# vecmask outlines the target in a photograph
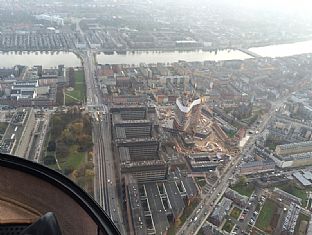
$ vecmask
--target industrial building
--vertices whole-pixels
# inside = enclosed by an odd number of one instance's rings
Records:
[[[168,171],[168,166],[165,161],[159,160],[151,160],[149,161],[142,161],[126,163],[121,163],[120,168],[121,166],[121,172],[122,174],[126,174],[130,173],[134,175],[134,176],[139,182],[152,181],[159,180],[163,180],[166,178]]]
[[[32,108],[28,108],[26,109],[18,109],[16,113],[14,114],[8,127],[3,137],[2,141],[0,145],[0,152],[5,153],[12,154],[21,157],[27,157],[30,145],[29,140],[30,142],[35,126],[35,114]]]
[[[129,234],[166,234],[171,223],[177,220],[182,214],[184,209],[188,204],[197,194],[197,189],[194,180],[190,177],[182,175],[180,171],[178,170],[170,173],[168,179],[164,181],[147,182],[143,183],[138,183],[136,179],[131,174],[127,174],[124,179],[125,183],[126,205],[129,230]]]
[[[139,235],[145,235],[147,230],[142,207],[141,202],[139,188],[137,182],[131,174],[128,174],[125,178],[125,191],[127,215],[129,231],[129,234],[134,235],[134,234]]]
[[[306,186],[310,186],[312,185],[311,181],[308,178],[304,177],[308,175],[307,173],[303,174],[299,173],[301,172],[296,172],[294,173],[293,174],[294,178],[298,181],[300,182],[300,184],[306,187]]]
[[[18,100],[21,99],[33,99],[37,97],[37,89],[39,86],[38,80],[34,80],[36,81],[18,81],[14,82],[12,87],[11,88],[11,95],[10,93],[11,98]]]
[[[139,182],[150,181],[165,179],[167,175],[168,167],[160,151],[160,143],[157,137],[158,117],[154,107],[138,106],[133,107],[116,107],[111,109],[112,115],[112,133],[117,153],[119,154],[121,173],[124,174],[131,173]]]
[[[224,162],[229,160],[229,157],[221,154],[213,155],[211,153],[205,152],[203,153],[198,153],[190,154],[190,155],[186,157],[186,161],[193,172],[209,172],[214,170]]]
[[[176,100],[175,109],[175,114],[174,127],[179,130],[182,131],[186,131],[196,126],[199,120],[201,112],[201,109],[202,99],[197,97],[189,96],[185,95],[185,96],[177,98]]]

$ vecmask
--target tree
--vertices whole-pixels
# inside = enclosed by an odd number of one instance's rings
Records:
[[[88,161],[92,161],[93,159],[93,152],[89,151],[91,152],[88,152]]]
[[[44,165],[51,165],[56,164],[56,161],[54,156],[52,155],[47,155],[44,159]]]
[[[68,78],[69,86],[74,88],[75,86],[75,73],[73,68],[69,68],[68,73]]]
[[[240,176],[239,179],[239,184],[242,184],[243,185],[247,183],[247,177],[245,176]]]
[[[89,169],[86,169],[85,174],[85,176],[89,176],[87,177],[94,176],[95,175],[94,171]]]
[[[91,119],[90,115],[86,114],[84,114],[83,117],[83,126],[84,132],[90,135],[92,135],[92,128]]]
[[[65,128],[62,133],[61,138],[62,141],[67,144],[70,145],[75,143],[75,137],[72,132],[69,128]]]
[[[59,141],[58,143],[57,141],[56,148],[56,152],[57,156],[64,157],[66,157],[67,156],[69,151],[68,150],[68,146],[66,145],[67,144],[61,141]]]
[[[47,151],[50,152],[54,152],[56,149],[56,145],[55,141],[49,141],[47,148]]]

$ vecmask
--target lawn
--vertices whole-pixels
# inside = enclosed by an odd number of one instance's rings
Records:
[[[60,160],[59,158],[59,160],[60,166],[63,171],[66,170],[64,171],[68,170],[71,171],[79,168],[82,163],[84,163],[85,157],[85,152],[78,152],[77,150],[78,146],[76,145],[69,147],[69,153],[67,157]]]
[[[297,197],[302,199],[302,206],[305,207],[307,203],[307,200],[308,196],[306,190],[298,188],[296,185],[290,183],[286,184],[280,185],[277,187],[284,191]]]
[[[71,104],[73,104],[81,102],[85,100],[86,93],[86,89],[84,75],[84,71],[82,70],[78,70],[80,71],[75,71],[75,86],[73,90],[71,91],[66,91],[65,101],[66,105]]]
[[[195,177],[195,180],[197,184],[200,188],[204,187],[206,185],[206,181],[204,177]]]
[[[231,188],[236,191],[242,195],[244,195],[248,197],[250,197],[254,190],[255,189],[253,184],[242,183],[238,183],[231,187]]]
[[[264,204],[261,210],[257,220],[256,223],[256,227],[264,231],[270,231],[271,229],[271,220],[272,220],[274,215],[278,209],[278,208],[277,204],[273,201],[269,199],[267,199]]]
[[[227,220],[222,228],[222,230],[223,230],[229,233],[231,232],[235,224],[231,221],[229,220]]]
[[[308,221],[306,222],[309,223],[310,219],[309,217],[301,213],[300,213],[298,218],[297,221],[295,228],[295,230],[294,234],[299,234],[297,235],[306,234],[306,231],[300,231],[300,223],[304,221]]]
[[[234,207],[231,212],[230,215],[232,217],[236,219],[236,221],[239,217],[242,211],[242,210],[236,207]]]

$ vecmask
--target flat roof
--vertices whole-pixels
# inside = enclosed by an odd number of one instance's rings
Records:
[[[166,212],[161,201],[161,200],[158,189],[155,183],[144,183],[147,194],[147,197],[151,212],[154,225],[156,230],[156,234],[162,234],[166,232],[164,231],[167,231],[169,227],[169,223],[166,214]]]
[[[309,180],[312,180],[312,173],[309,171],[303,171],[303,177]]]
[[[139,235],[145,235],[147,230],[146,226],[140,197],[139,188],[137,183],[130,183],[128,186],[128,191],[130,203],[132,219],[134,228],[135,229],[135,233]]]
[[[312,183],[308,180],[299,172],[295,172],[294,174],[293,172],[293,175],[301,184],[305,186],[309,186],[312,185]]]
[[[242,165],[241,168],[255,167],[258,166],[271,165],[271,164],[275,165],[275,162],[272,160],[268,160],[264,161],[257,161],[247,162]]]
[[[165,181],[165,186],[167,193],[172,209],[172,211],[175,217],[177,217],[183,210],[185,206],[184,202],[178,189],[174,181],[167,181],[166,183]]]
[[[191,177],[182,177],[181,179],[183,183],[186,190],[187,196],[190,197],[194,197],[197,193],[197,188],[194,181]]]

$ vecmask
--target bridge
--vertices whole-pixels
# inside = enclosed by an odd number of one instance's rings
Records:
[[[259,58],[262,57],[262,56],[245,48],[238,48],[236,49],[242,52],[255,58]]]

